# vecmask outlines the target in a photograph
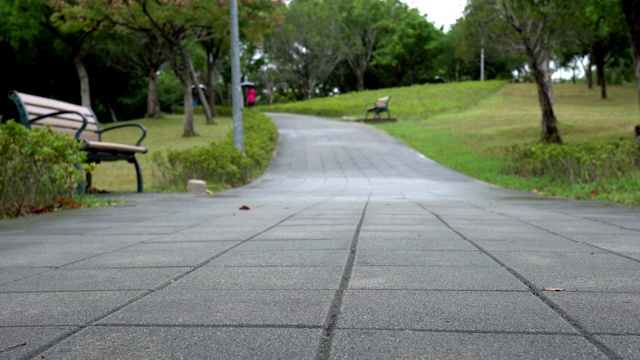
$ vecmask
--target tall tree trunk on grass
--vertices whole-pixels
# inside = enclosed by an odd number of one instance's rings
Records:
[[[190,73],[194,83],[194,89],[197,91],[199,99],[201,99],[200,103],[202,104],[205,114],[206,120],[206,124],[215,124],[211,112],[207,98],[203,90],[200,86],[200,82],[194,67],[193,63],[187,54],[186,56],[188,60],[188,65]]]
[[[638,100],[640,105],[640,0],[621,0],[622,8],[629,31],[633,53],[635,68],[636,82],[636,86],[638,94]]]
[[[85,55],[79,51],[74,57],[74,62],[79,79],[80,84],[81,100],[81,105],[85,107],[91,107],[90,89],[89,78],[85,65],[83,60]]]
[[[161,118],[161,112],[159,100],[157,94],[157,68],[150,68],[148,75],[148,83],[147,106],[147,112],[146,116],[149,118]]]
[[[595,60],[597,75],[597,83],[601,90],[601,99],[607,99],[606,86],[606,81],[604,72],[606,51],[603,46],[600,42],[595,42],[592,47],[593,51],[593,55]]]
[[[557,126],[557,120],[553,108],[553,85],[551,80],[549,35],[543,32],[541,27],[535,30],[531,30],[531,23],[523,27],[518,19],[512,11],[508,3],[504,1],[502,6],[508,22],[518,33],[530,62],[536,83],[538,93],[538,97],[542,115],[541,124],[541,141],[548,143],[563,143]],[[546,23],[543,20],[541,24]]]
[[[196,135],[194,124],[194,112],[193,99],[191,85],[189,81],[185,79],[181,79],[183,89],[183,93],[184,109],[185,119],[183,129],[183,137],[191,137]]]

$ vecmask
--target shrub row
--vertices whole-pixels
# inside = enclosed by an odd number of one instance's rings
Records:
[[[82,178],[81,165],[84,161],[86,155],[81,150],[82,144],[71,137],[55,132],[48,128],[29,130],[20,124],[10,120],[5,124],[0,124],[0,169],[2,169],[2,179],[0,179],[0,218],[15,217],[31,213],[36,209],[52,205],[62,198],[71,198],[76,194],[77,184]]]
[[[171,150],[164,152],[153,153],[153,161],[162,179],[161,188],[176,190],[184,190],[189,179],[198,179],[206,181],[208,184],[223,187],[232,187],[241,185],[261,174],[269,164],[277,142],[278,135],[276,127],[267,116],[254,110],[244,109],[244,142],[246,157],[233,146],[233,132],[224,140],[212,143],[207,146],[181,150]]]
[[[596,144],[570,144],[558,145],[538,144],[523,146],[512,146],[507,153],[505,169],[506,173],[526,177],[542,177],[564,184],[574,186],[581,184],[598,183],[629,177],[640,170],[640,145],[628,141],[621,140]]]

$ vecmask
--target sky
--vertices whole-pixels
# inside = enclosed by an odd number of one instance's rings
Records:
[[[462,17],[462,13],[467,2],[467,0],[402,0],[411,7],[418,8],[422,15],[427,14],[427,20],[434,23],[437,27],[444,26],[444,32],[448,31],[450,27],[458,18]]]

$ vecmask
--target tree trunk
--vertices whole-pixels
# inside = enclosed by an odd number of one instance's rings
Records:
[[[191,137],[196,135],[194,124],[194,111],[192,91],[190,82],[186,79],[181,79],[183,90],[184,112],[184,116],[183,137]]]
[[[606,81],[604,71],[605,62],[605,58],[606,52],[601,43],[597,42],[592,46],[593,52],[593,56],[595,60],[596,69],[597,75],[597,83],[601,90],[601,99],[607,99],[606,86]]]
[[[539,103],[542,112],[541,129],[541,138],[543,142],[550,143],[562,143],[557,124],[557,120],[553,109],[552,90],[553,86],[547,80],[548,74],[544,73],[549,71],[549,66],[544,64],[544,60],[535,57],[532,61],[533,72],[538,92]]]
[[[161,117],[161,112],[159,100],[157,94],[157,68],[153,67],[149,69],[148,80],[147,108],[147,112],[146,117],[151,118],[156,118],[156,119]]]
[[[199,99],[201,99],[200,103],[202,104],[205,113],[206,119],[206,124],[215,124],[211,112],[208,102],[203,90],[200,86],[200,82],[199,80],[193,64],[189,56],[185,53],[183,56],[188,64],[187,65],[194,83],[194,89],[197,91]]]
[[[357,71],[356,76],[357,74],[357,91],[359,92],[364,91],[364,70],[360,71]]]
[[[593,83],[592,62],[592,52],[590,51],[587,56],[587,65],[585,68],[585,74],[587,81],[588,89],[592,90],[593,88]]]
[[[552,105],[554,102],[554,90],[552,78],[552,74],[550,66],[550,50],[541,50],[542,56],[541,54],[541,58],[537,62],[539,67],[542,71],[544,75],[544,80],[550,102]]]
[[[84,55],[78,52],[74,57],[74,61],[80,83],[81,105],[85,107],[91,107],[90,89],[89,78],[86,68],[83,61]]]
[[[633,53],[634,61],[635,65],[636,83],[639,105],[640,103],[640,1],[636,0],[621,0],[622,8],[629,31]]]

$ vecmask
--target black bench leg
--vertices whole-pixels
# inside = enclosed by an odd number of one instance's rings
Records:
[[[136,157],[134,156],[128,161],[134,164],[136,170],[137,178],[137,192],[139,193],[143,193],[143,181],[140,166],[138,161]]]
[[[86,177],[86,190],[84,191],[91,191],[92,181],[92,173],[90,172],[86,172],[85,179]]]

